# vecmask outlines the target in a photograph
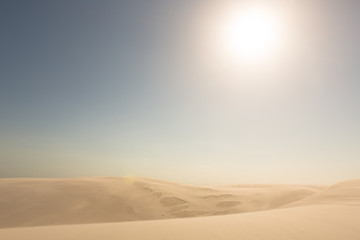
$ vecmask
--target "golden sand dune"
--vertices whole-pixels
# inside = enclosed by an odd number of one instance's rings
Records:
[[[193,186],[144,178],[76,178],[72,179],[0,179],[0,228],[65,224],[99,223],[143,220],[216,215],[256,211],[275,208],[298,200],[318,192],[321,188],[315,186],[269,185],[210,187]]]
[[[267,239],[322,240],[335,240],[339,239],[356,240],[360,239],[360,180],[347,181],[327,187],[288,185],[239,185],[215,187],[199,187],[143,178],[81,178],[77,179],[2,179],[0,185],[0,211],[1,220],[0,239],[28,239],[32,240],[53,239],[135,239],[190,239],[236,239],[263,240]],[[192,217],[203,216],[194,218],[179,219],[179,217]],[[220,216],[210,216],[231,213],[235,214]],[[59,225],[57,226],[38,226],[40,225]]]
[[[291,207],[308,205],[323,204],[332,204],[351,205],[355,205],[360,206],[360,179],[358,180],[351,180],[335,184],[324,189],[316,194],[287,205],[284,207]]]

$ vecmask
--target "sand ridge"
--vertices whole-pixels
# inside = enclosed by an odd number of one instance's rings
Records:
[[[355,240],[360,239],[360,180],[346,181],[326,187],[287,185],[245,186],[201,187],[141,178],[90,178],[86,179],[4,179],[0,182],[1,200],[1,224],[5,225],[11,219],[11,228],[0,228],[0,239],[55,240],[65,239],[72,240],[79,239],[88,240],[103,239],[114,240],[118,239],[147,240],[167,239],[176,240],[196,240],[200,239],[217,240],[235,240],[239,239],[256,240],[267,240],[271,239],[284,240],[336,240],[340,239]],[[82,217],[92,216],[97,221],[106,215],[113,216],[123,216],[119,222],[113,222],[72,224],[76,215],[78,221],[85,221],[76,214],[84,214],[80,209],[87,209],[97,206],[92,215],[83,215]],[[156,217],[155,211],[160,211],[171,216],[171,219],[157,218],[146,220],[146,217]],[[32,222],[24,221],[20,218],[26,218],[25,214],[37,214],[38,218]],[[118,203],[117,210],[119,215],[110,215],[114,205],[106,207],[101,204]],[[61,218],[68,225],[52,224],[52,226],[40,226],[41,224],[59,221]],[[136,217],[143,221],[128,221],[124,216]],[[64,207],[66,215],[62,213],[63,209],[54,209],[53,206]],[[40,211],[42,204],[49,212]],[[23,223],[33,227],[20,227]],[[239,209],[245,210],[239,214]],[[26,207],[33,207],[29,211]],[[16,212],[16,207],[21,207]],[[13,197],[24,197],[17,199]]]
[[[154,179],[135,177],[124,177],[122,178],[75,178],[53,179],[0,179],[0,228],[50,225],[96,223],[133,221],[188,217],[207,216],[238,213],[273,209],[310,196],[319,191],[319,187],[296,185],[257,185],[243,187],[239,186],[197,186],[168,182]]]

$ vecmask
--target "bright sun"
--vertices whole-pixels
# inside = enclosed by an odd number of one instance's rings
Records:
[[[277,49],[280,45],[281,35],[281,21],[273,10],[255,6],[250,7],[234,11],[227,17],[225,24],[225,46],[233,57],[239,58],[245,62],[262,60],[269,57],[270,55],[275,54]]]

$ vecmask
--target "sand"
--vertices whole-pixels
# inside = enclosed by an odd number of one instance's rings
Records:
[[[292,185],[243,185],[221,186],[194,186],[143,178],[77,178],[72,179],[0,179],[0,239],[111,239],[246,239],[307,239],[327,240],[335,239],[360,240],[360,180],[347,181],[330,186]]]

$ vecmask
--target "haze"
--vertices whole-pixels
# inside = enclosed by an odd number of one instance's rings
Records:
[[[228,19],[237,19],[237,13],[252,7],[248,1],[189,1],[146,0],[128,1],[33,1],[2,1],[0,9],[1,36],[0,41],[0,177],[71,177],[94,176],[142,176],[194,184],[259,183],[297,183],[330,184],[346,179],[359,178],[360,160],[360,85],[359,81],[360,41],[360,1],[309,0],[301,1],[256,1],[265,13],[255,19],[230,38],[225,31],[230,27],[244,26]],[[274,31],[266,32],[262,24],[268,22],[267,13],[274,18]]]

